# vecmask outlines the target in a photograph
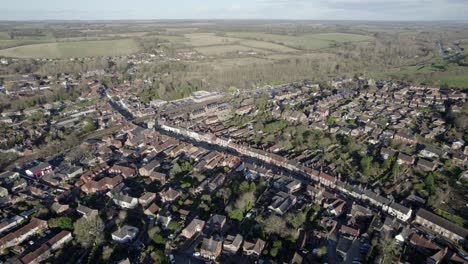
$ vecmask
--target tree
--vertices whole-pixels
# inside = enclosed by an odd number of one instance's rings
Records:
[[[224,206],[226,206],[232,194],[232,193],[230,188],[222,188],[217,192],[216,196],[223,199]]]
[[[370,175],[372,164],[373,158],[368,156],[363,156],[361,159],[360,163],[362,172],[364,176],[368,177]]]
[[[251,209],[255,201],[255,196],[252,192],[248,192],[243,194],[236,200],[235,205],[236,209],[240,209],[245,212]]]
[[[182,172],[182,170],[179,164],[177,162],[171,169],[169,175],[170,173],[171,178],[172,177]]]
[[[249,188],[249,183],[247,181],[243,181],[239,186],[239,193],[242,194],[243,194],[249,191],[250,187]]]
[[[50,228],[58,228],[70,230],[73,230],[74,226],[73,225],[73,221],[71,218],[67,217],[61,217],[57,218],[53,218],[51,219],[47,222],[49,227]]]
[[[378,247],[382,255],[382,259],[381,263],[387,264],[393,263],[397,263],[400,252],[400,248],[399,246],[394,239],[387,237],[380,239],[379,242]]]
[[[256,184],[253,182],[251,182],[249,186],[249,191],[253,193],[255,193],[256,189]]]
[[[150,255],[153,261],[153,263],[158,264],[164,264],[169,263],[169,261],[165,255],[164,255],[162,251],[158,250],[153,252],[152,251],[151,255]]]
[[[96,216],[96,217],[89,219],[82,218],[75,222],[73,226],[74,228],[74,234],[77,240],[83,247],[87,247],[94,246],[101,244],[104,240],[104,223],[100,217]]]
[[[307,212],[299,212],[297,213],[290,213],[286,215],[286,219],[293,227],[297,229],[305,223],[306,219]]]
[[[82,133],[86,134],[94,131],[98,128],[96,124],[92,118],[87,118],[86,120],[86,124],[83,128],[82,131]]]
[[[148,236],[157,244],[161,245],[165,245],[166,242],[164,238],[161,236],[159,227],[156,226],[149,230],[148,231]]]
[[[400,164],[399,166],[398,162],[394,162],[394,164],[392,168],[392,174],[394,178],[394,182],[396,182],[400,172]]]

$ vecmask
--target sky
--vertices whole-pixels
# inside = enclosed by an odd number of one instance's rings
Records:
[[[278,19],[301,20],[354,20],[411,21],[468,20],[468,0],[0,0],[0,20],[84,20],[161,19]]]

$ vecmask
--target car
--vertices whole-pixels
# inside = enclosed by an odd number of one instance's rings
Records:
[[[174,255],[171,254],[169,257],[170,257],[170,261],[171,263],[175,263],[175,260]]]
[[[201,255],[200,252],[195,252],[194,251],[193,256],[198,257]]]
[[[34,245],[34,241],[29,241],[28,244],[30,245]]]

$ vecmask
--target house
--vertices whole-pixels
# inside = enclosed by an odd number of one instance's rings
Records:
[[[152,181],[156,181],[163,185],[167,182],[166,181],[167,176],[164,174],[159,172],[153,171],[151,172],[150,172],[148,176]]]
[[[226,179],[226,175],[223,173],[221,173],[216,176],[216,177],[211,180],[210,181],[208,185],[209,191],[212,192],[216,190],[219,186],[223,185]]]
[[[25,219],[22,217],[15,215],[13,217],[9,218],[5,218],[0,221],[0,234],[2,234],[14,228],[24,221]]]
[[[213,231],[221,231],[223,228],[226,222],[226,217],[222,215],[221,215],[216,214],[212,215],[208,222],[208,227]]]
[[[323,193],[325,190],[325,188],[321,186],[315,185],[307,185],[306,190],[307,191],[307,195],[311,197],[315,202],[319,202],[321,204],[322,201],[321,200],[323,197]]]
[[[144,207],[145,207],[149,204],[155,200],[156,196],[156,194],[151,192],[145,192],[138,200],[139,204],[140,204]]]
[[[16,192],[15,191],[23,189],[27,187],[27,183],[25,179],[24,178],[20,178],[20,179],[13,182],[13,184],[10,189],[12,192]]]
[[[421,150],[419,154],[423,157],[428,158],[441,158],[446,157],[447,154],[448,153],[443,150],[435,146],[427,144],[423,145],[424,149]]]
[[[10,184],[15,181],[19,179],[20,177],[18,172],[6,171],[1,173],[0,174],[0,182],[2,182],[6,184]]]
[[[65,204],[61,204],[57,202],[54,202],[51,207],[52,210],[57,214],[61,214],[68,210],[70,208],[69,205]]]
[[[388,207],[388,213],[391,215],[404,222],[408,221],[411,218],[412,214],[412,210],[398,203],[392,202]]]
[[[369,190],[365,190],[362,195],[362,197],[364,200],[368,200],[370,203],[371,204],[377,207],[381,208],[385,211],[389,210],[388,209],[388,205],[392,202],[389,199],[379,195]]]
[[[255,105],[245,105],[247,106],[243,106],[237,109],[235,113],[238,115],[244,115],[248,114],[255,109]]]
[[[36,234],[48,228],[46,221],[35,218],[32,218],[30,222],[24,226],[19,229],[4,236],[0,238],[0,249],[5,249],[17,245],[21,243],[31,236]]]
[[[180,195],[180,192],[175,190],[171,188],[170,188],[164,192],[163,191],[160,195],[164,203],[168,202],[172,202],[176,200]]]
[[[151,172],[152,172],[157,168],[160,166],[160,162],[157,160],[153,160],[139,169],[139,172],[141,176],[150,176]]]
[[[111,178],[109,177],[105,177],[97,181],[92,180],[86,183],[81,186],[81,190],[86,193],[92,193],[105,191],[109,189],[112,189],[123,181],[123,177],[119,175]]]
[[[336,249],[337,253],[344,259],[346,259],[347,254],[349,250],[351,247],[353,240],[348,238],[343,237],[345,236],[340,236]]]
[[[152,203],[144,212],[144,214],[149,215],[147,216],[155,217],[160,209],[159,206],[154,203]]]
[[[417,140],[414,136],[410,134],[412,132],[399,130],[394,136],[394,140],[402,142],[408,144],[413,145],[417,144],[418,141]]]
[[[66,243],[72,240],[72,236],[71,232],[63,230],[59,233],[47,241],[43,243],[40,247],[18,259],[14,264],[33,264],[40,263],[45,260],[51,256],[53,252],[59,249]]]
[[[202,231],[205,225],[205,221],[195,218],[182,230],[181,235],[182,236],[188,239],[190,239],[196,234],[194,233],[200,232]]]
[[[112,234],[112,239],[117,242],[120,243],[127,243],[132,241],[137,235],[139,231],[139,229],[135,227],[127,225],[124,225],[114,232]]]
[[[9,193],[8,194],[8,189],[5,188],[0,186],[0,198],[7,197]]]
[[[395,151],[389,148],[382,148],[381,151],[381,155],[384,160],[386,160],[386,159],[394,157],[396,153]]]
[[[436,163],[432,161],[421,158],[419,158],[417,164],[418,169],[419,169],[426,172],[434,171],[437,167],[437,163]]]
[[[76,209],[78,213],[80,213],[84,218],[89,219],[96,217],[98,214],[98,210],[92,209],[83,205],[79,204],[81,205],[78,205],[77,209]]]
[[[223,248],[223,250],[226,254],[231,255],[236,254],[239,250],[243,241],[243,237],[239,234],[235,235],[237,236],[229,235],[228,235],[224,241]]]
[[[418,210],[414,223],[416,223],[431,230],[436,234],[450,240],[454,241],[458,243],[462,243],[467,238],[468,234],[468,230],[453,223],[426,210],[422,208]]]
[[[222,242],[214,239],[211,237],[209,238],[204,238],[201,246],[200,253],[202,257],[207,258],[205,259],[215,260],[220,256],[222,249]]]
[[[172,216],[170,215],[163,215],[160,213],[158,213],[157,217],[156,222],[161,224],[164,229],[166,229],[171,221],[172,220]]]
[[[359,236],[360,232],[359,229],[353,228],[349,226],[345,225],[342,225],[339,231],[341,234],[351,239],[353,239]]]
[[[294,192],[295,192],[301,188],[301,182],[298,181],[294,179],[289,178],[282,176],[278,176],[274,178],[274,182],[273,184],[275,188],[282,190],[290,194]]]
[[[135,176],[136,172],[137,171],[133,168],[120,165],[113,165],[108,171],[109,173],[118,174],[122,176],[124,179]]]
[[[415,161],[414,157],[411,156],[400,152],[398,155],[397,159],[397,163],[400,165],[413,165]]]
[[[409,237],[409,241],[411,245],[427,250],[432,251],[436,251],[440,249],[440,247],[435,243],[416,233],[414,233]]]
[[[296,202],[296,196],[280,191],[272,198],[272,202],[267,208],[280,215],[281,215],[285,214]]]
[[[28,176],[35,177],[42,177],[44,174],[52,172],[52,166],[47,162],[42,162],[37,165],[25,171]]]
[[[243,250],[244,254],[251,256],[251,255],[259,257],[261,255],[266,243],[262,240],[260,239],[256,239],[258,240],[254,243],[246,241],[244,242],[243,246]]]
[[[113,199],[114,203],[121,207],[121,208],[130,209],[137,207],[138,203],[138,198],[132,197],[126,194],[119,192],[108,192],[108,194],[107,195]]]
[[[83,169],[82,167],[74,166],[70,166],[66,165],[68,166],[63,166],[58,169],[58,171],[57,175],[58,175],[65,180],[73,178],[83,173]],[[64,176],[61,176],[62,175]]]

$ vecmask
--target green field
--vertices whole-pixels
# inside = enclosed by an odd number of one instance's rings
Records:
[[[270,54],[271,52],[266,51],[249,47],[238,45],[221,45],[217,46],[199,47],[195,48],[195,50],[200,53],[209,56],[220,56],[235,53],[241,52],[244,53],[252,51],[252,52],[256,52],[260,54]]]
[[[10,36],[8,32],[2,31],[4,32],[0,32],[0,40],[9,39],[10,39]]]
[[[243,40],[241,43],[242,45],[271,51],[275,52],[284,53],[297,52],[298,50],[288,47],[269,42],[252,40]]]
[[[280,35],[263,33],[251,32],[237,32],[228,34],[230,36],[239,38],[252,39],[262,41],[272,42],[278,44],[300,49],[317,49],[329,47],[334,43],[348,42],[365,41],[371,40],[372,38],[367,36],[354,34],[336,33],[313,34],[309,34],[297,36],[285,35]]]
[[[459,75],[455,76],[446,76],[437,78],[438,82],[439,80],[441,85],[446,85],[449,87],[457,88],[468,89],[468,75]]]
[[[309,35],[314,38],[338,42],[355,42],[368,41],[372,40],[372,37],[357,34],[339,33],[324,33],[320,34],[317,34]]]
[[[184,35],[189,41],[184,44],[197,47],[202,46],[218,45],[227,44],[235,44],[235,43],[240,41],[239,39],[228,37],[217,36],[216,34],[212,33],[195,33],[191,34],[186,34]]]
[[[49,43],[28,45],[17,47],[0,50],[0,55],[9,57],[28,58],[66,58],[81,57],[104,56],[110,56],[130,54],[138,51],[139,47],[136,41],[132,39],[120,39],[118,40],[86,41],[69,42]]]

